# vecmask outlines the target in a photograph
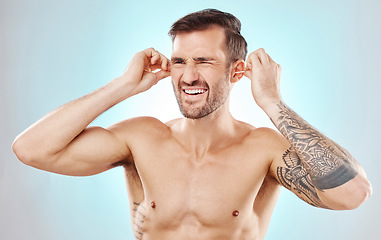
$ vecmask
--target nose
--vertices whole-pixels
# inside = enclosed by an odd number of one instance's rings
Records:
[[[196,65],[192,63],[187,63],[185,67],[184,72],[181,79],[184,82],[191,85],[191,84],[199,79],[199,74]]]

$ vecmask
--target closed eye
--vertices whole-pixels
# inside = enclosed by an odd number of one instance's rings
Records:
[[[207,58],[201,57],[199,58],[194,58],[193,60],[195,64],[211,65],[215,63],[214,59],[210,58]],[[181,65],[186,64],[186,60],[182,58],[178,58],[176,57],[171,59],[171,64],[174,65]]]
[[[178,64],[184,64],[185,63],[184,59],[179,58],[175,58],[171,60],[171,64],[173,65]]]
[[[196,57],[198,58],[194,58],[194,60],[196,63],[197,64],[212,64],[216,61],[212,58],[208,57]]]
[[[206,61],[201,61],[196,63],[200,64],[211,64],[214,62]]]

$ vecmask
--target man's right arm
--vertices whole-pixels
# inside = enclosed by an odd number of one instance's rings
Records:
[[[118,162],[132,159],[128,144],[117,135],[124,126],[117,124],[107,129],[99,127],[87,127],[95,118],[116,104],[134,95],[147,90],[160,80],[170,75],[169,62],[167,58],[153,49],[146,50],[135,54],[123,75],[113,80],[101,88],[90,94],[61,106],[44,117],[31,126],[17,137],[14,142],[12,148],[19,159],[26,164],[40,169],[61,174],[83,176],[96,174],[112,168]],[[162,71],[152,72],[160,68]]]

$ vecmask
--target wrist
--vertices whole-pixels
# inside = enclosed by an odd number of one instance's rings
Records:
[[[283,103],[282,99],[278,98],[272,98],[270,99],[265,100],[267,101],[262,101],[260,105],[259,103],[258,105],[267,115],[271,114],[271,113],[279,110],[279,109],[278,105],[282,103]]]
[[[133,88],[120,77],[114,79],[105,85],[100,89],[99,90],[103,92],[107,97],[108,95],[108,100],[114,105],[125,100],[126,99],[134,95],[132,90]]]

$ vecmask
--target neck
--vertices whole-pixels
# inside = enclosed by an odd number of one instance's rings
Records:
[[[184,134],[184,143],[191,151],[195,151],[195,154],[201,155],[210,150],[216,147],[220,147],[223,143],[225,139],[229,139],[233,135],[234,129],[234,124],[235,120],[230,113],[229,109],[226,105],[222,105],[221,107],[209,115],[199,119],[191,119],[185,118],[182,122],[182,131]]]

